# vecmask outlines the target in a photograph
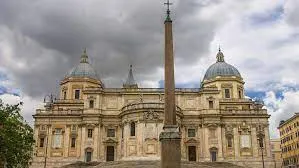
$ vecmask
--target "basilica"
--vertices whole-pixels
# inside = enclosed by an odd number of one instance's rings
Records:
[[[161,144],[159,140],[159,134],[163,131],[164,113],[164,88],[141,88],[133,77],[133,67],[130,66],[127,79],[123,86],[118,88],[109,88],[105,86],[89,62],[88,55],[85,49],[78,62],[60,82],[59,98],[55,99],[51,96],[46,97],[44,109],[37,109],[33,116],[35,120],[34,127],[34,137],[36,141],[31,168],[45,167],[57,167],[79,161],[86,162],[102,162],[136,160],[160,160],[161,154]],[[181,138],[181,160],[193,162],[228,162],[250,168],[261,168],[263,163],[268,168],[272,167],[269,132],[269,116],[261,101],[256,101],[246,98],[244,92],[244,81],[239,71],[233,66],[226,62],[223,52],[219,48],[215,62],[207,69],[202,81],[198,80],[200,88],[175,88],[175,104],[176,120]]]

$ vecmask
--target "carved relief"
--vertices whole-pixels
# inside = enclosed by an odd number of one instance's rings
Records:
[[[233,136],[233,127],[231,126],[227,126],[225,129],[225,136],[228,138],[232,138]]]
[[[112,109],[118,108],[117,107],[117,97],[109,97],[111,98],[107,98],[107,108]]]
[[[159,119],[159,115],[157,111],[150,110],[145,112],[144,111],[143,119],[146,120],[158,120]]]
[[[240,133],[241,134],[250,134],[251,130],[251,127],[245,122],[247,121],[243,121],[242,124],[243,125],[239,125],[238,130]]]
[[[159,94],[159,102],[163,102],[164,100],[164,98],[162,94]]]
[[[195,108],[195,100],[193,99],[187,99],[186,102],[186,108]]]
[[[225,88],[232,88],[234,86],[230,83],[224,83],[220,85],[222,86],[220,87]]]
[[[154,154],[155,152],[155,145],[153,144],[147,144],[147,149],[146,153],[150,154]]]
[[[132,155],[136,155],[137,154],[136,145],[129,145],[129,155],[131,156]]]

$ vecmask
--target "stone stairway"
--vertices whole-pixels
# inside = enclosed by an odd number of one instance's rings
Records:
[[[85,164],[87,163],[78,162],[70,165],[69,165],[61,167],[64,168],[160,168],[160,161],[117,161],[113,162],[109,162],[95,163],[97,162]],[[224,162],[188,162],[184,161],[180,164],[182,164],[181,168],[243,168],[245,167],[238,166],[230,163]]]

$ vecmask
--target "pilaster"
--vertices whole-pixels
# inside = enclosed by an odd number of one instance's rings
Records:
[[[63,137],[64,141],[64,146],[63,144],[64,150],[63,155],[64,157],[68,157],[68,153],[70,145],[69,146],[70,138],[70,125],[66,125],[65,133],[64,134],[64,139]]]
[[[224,156],[223,158],[223,151],[222,140],[223,142],[222,135],[222,128],[220,125],[217,129],[217,133],[218,137],[217,135],[218,145],[218,154],[219,160],[223,160]]]
[[[233,128],[234,134],[234,141],[235,155],[235,159],[240,159],[240,139],[238,131],[238,128],[236,127]]]
[[[252,127],[252,131],[251,134],[252,132],[251,136],[252,142],[253,153],[253,157],[259,157],[259,146],[257,140],[257,136],[256,127]]]
[[[53,133],[52,130],[52,126],[48,126],[48,133],[46,142],[47,152],[47,156],[48,158],[51,157],[52,142],[52,137]]]
[[[85,154],[85,147],[86,133],[86,129],[85,125],[81,127],[82,134],[81,139],[81,155],[80,156],[81,160],[84,160]]]
[[[94,131],[93,146],[93,150],[94,148],[93,153],[93,157],[92,155],[93,159],[91,160],[97,160],[98,156],[98,149],[97,151],[98,147],[98,143],[99,139],[98,141],[99,134],[99,130],[97,126],[94,127]]]

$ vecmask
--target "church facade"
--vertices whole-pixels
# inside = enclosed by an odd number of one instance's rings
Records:
[[[46,163],[48,167],[56,167],[79,161],[89,162],[94,161],[104,162],[109,161],[134,160],[159,160],[161,152],[160,148],[159,135],[163,129],[164,109],[164,88],[140,88],[134,80],[132,66],[130,68],[127,80],[121,88],[106,88],[98,77],[95,71],[88,61],[88,56],[85,50],[81,56],[80,63],[71,70],[60,83],[60,97],[56,99],[51,98],[46,101],[45,109],[36,109],[34,129],[34,137],[36,141],[34,157],[32,163],[32,167],[42,167]],[[225,62],[223,53],[219,50],[216,57],[216,62],[209,67],[199,88],[175,88],[176,106],[176,118],[181,134],[181,159],[186,161],[205,162],[223,161],[254,168],[262,167],[262,155],[263,155],[265,167],[271,167],[271,161],[268,115],[261,102],[246,98],[244,94],[244,82],[238,70],[233,66]]]

